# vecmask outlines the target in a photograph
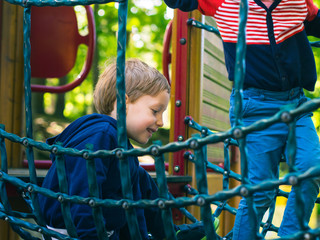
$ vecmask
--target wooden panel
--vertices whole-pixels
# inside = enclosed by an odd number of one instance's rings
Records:
[[[207,116],[203,116],[203,123],[201,124],[206,125],[207,125],[208,129],[209,128],[211,127],[214,131],[215,130],[221,131],[221,129],[225,129],[224,128],[229,126],[227,122],[220,121],[211,117]]]
[[[213,41],[217,42],[220,41],[220,38],[214,34],[212,33],[206,33],[205,36],[206,37],[204,40],[205,50],[204,48],[205,53],[206,53],[212,57],[218,59],[216,60],[221,62],[220,63],[224,64],[224,55],[221,49],[223,47],[222,44],[214,44]],[[210,40],[208,39],[209,37],[210,39]],[[224,70],[223,70],[224,72],[226,71]]]
[[[20,135],[21,135],[23,112],[22,108],[23,98],[23,28],[23,18],[23,8],[15,5],[10,4],[4,1],[1,1],[0,14],[1,45],[0,56],[0,123],[5,125],[6,131]],[[9,167],[14,167],[21,166],[21,145],[6,141]],[[10,240],[14,240],[19,239],[19,236],[12,230],[7,222],[0,221],[0,231],[1,239]]]
[[[232,84],[228,79],[224,59],[223,47],[221,39],[214,34],[194,27],[189,27],[189,40],[188,58],[189,66],[186,70],[188,75],[187,114],[192,116],[194,120],[201,125],[205,126],[214,131],[224,131],[230,129],[229,118],[229,100]],[[223,151],[224,142],[207,145],[208,160],[216,164],[224,162],[224,149]],[[210,195],[222,190],[222,175],[210,172],[208,172],[208,189]],[[234,216],[224,211],[220,216],[220,226],[219,231],[220,235],[224,235],[232,229]],[[187,175],[192,177],[191,187],[197,188],[194,164],[188,161],[187,170]],[[199,21],[205,22],[210,25],[215,26],[213,19],[209,17],[204,17],[197,11],[193,11],[191,17]],[[195,206],[189,206],[188,209],[197,219],[200,219],[200,214],[199,207]],[[187,128],[188,133],[187,137],[191,137],[193,133],[199,133],[190,128]],[[230,202],[232,206],[236,207],[237,203],[232,198]],[[232,163],[232,170],[240,165]],[[229,187],[235,187],[232,180]],[[231,158],[235,159],[235,155],[231,154]]]
[[[227,105],[224,103],[229,102],[230,91],[232,90],[222,85],[217,84],[216,82],[212,81],[212,78],[208,78],[205,76],[204,75],[203,92],[208,91],[212,94],[216,95],[218,97],[223,99],[224,105]]]
[[[205,24],[210,25],[214,27],[217,27],[217,25],[215,21],[212,17],[205,17],[205,21],[204,19],[205,23]]]
[[[207,146],[208,161],[216,163],[220,163],[224,162],[224,158],[223,143],[218,143],[220,144],[211,144]]]
[[[1,18],[2,18],[2,31],[0,73],[0,123],[5,124],[6,131],[20,135],[21,135],[23,110],[22,108],[23,98],[23,21],[22,17],[23,15],[23,8],[18,6],[3,2]],[[22,165],[21,157],[21,149],[19,144],[16,144],[6,141],[9,167],[17,167]]]
[[[210,88],[204,88],[203,91],[203,103],[213,106],[219,109],[224,112],[228,112],[229,110],[229,100],[228,102],[229,97],[224,98],[223,95],[223,88],[220,87],[215,85],[216,84],[204,84],[205,86],[209,85],[213,85],[211,86],[210,86],[212,90],[210,92]],[[223,96],[218,96],[221,95]]]
[[[204,61],[203,72],[204,77],[205,77],[210,81],[214,82],[230,91],[232,88],[232,84],[227,78],[227,74],[225,64],[218,59],[206,52],[204,52],[204,56],[203,61]]]
[[[222,39],[213,33],[204,31],[204,38],[203,63],[203,74],[202,78],[203,82],[203,88],[202,92],[203,96],[202,107],[202,120],[201,124],[204,125],[213,130],[220,131],[224,131],[230,128],[229,117],[229,99],[232,88],[232,82],[228,80],[228,75],[226,70],[223,49]],[[224,162],[224,156],[223,143],[213,144],[207,146],[208,161],[212,162],[216,164]],[[224,210],[220,217],[220,223],[221,225],[219,233],[222,237],[225,235],[233,228],[234,216]],[[221,175],[213,177],[216,174],[212,174],[212,176],[208,175],[208,182],[210,193],[215,193],[211,191],[222,183],[222,179]],[[209,17],[205,17],[204,19],[205,24],[216,27],[216,24],[213,18]],[[228,202],[232,206],[237,207],[239,200],[238,196],[237,198],[233,198]],[[239,172],[239,162],[233,163],[231,165],[233,171]],[[233,180],[230,183],[230,189],[239,183]],[[234,150],[231,158],[235,159]]]
[[[194,27],[190,27],[190,43],[189,56],[190,67],[188,68],[189,78],[189,87],[188,112],[200,125],[205,126],[214,131],[224,131],[230,129],[229,116],[229,99],[232,88],[232,83],[228,79],[225,65],[222,41],[217,35]],[[224,142],[207,145],[207,156],[209,161],[218,164],[224,162]],[[233,228],[234,216],[225,211],[220,215],[220,225],[219,232],[220,236],[224,236]],[[210,195],[222,190],[222,175],[209,172],[207,176],[208,182],[208,189]],[[212,17],[202,17],[198,11],[194,11],[192,17],[196,20],[204,22],[209,25],[216,26]],[[196,189],[196,180],[194,164],[189,162],[188,165],[188,173],[192,178],[192,186]],[[235,150],[230,154],[233,161],[231,165],[233,171],[239,172],[239,160],[236,160]],[[198,219],[200,219],[200,214],[199,207],[195,206],[191,206],[187,209]],[[238,206],[239,198],[233,198],[228,202],[234,207]],[[234,187],[239,183],[231,179],[230,188]],[[188,127],[189,132],[188,137],[195,131]]]
[[[213,33],[204,30],[203,36],[202,73],[202,79],[203,85],[202,92],[201,115],[201,125],[203,125],[214,131],[224,131],[230,128],[229,117],[229,98],[233,83],[228,80],[224,57],[223,46],[220,37]],[[208,145],[208,160],[215,163],[223,162],[223,144]],[[204,17],[204,23],[216,27],[215,21],[210,17]]]
[[[198,28],[193,27],[189,27],[189,46],[188,59],[190,65],[188,69],[189,81],[188,94],[187,115],[191,115],[196,122],[201,122],[202,106],[202,91],[203,85],[201,75],[202,67],[202,30]],[[188,162],[187,167],[187,174],[193,178],[191,183],[192,187],[196,188],[197,184],[196,183],[195,170],[193,162]],[[200,220],[200,212],[198,206],[193,205],[187,208],[194,217]],[[197,11],[193,11],[191,17],[199,21],[202,19],[202,15]],[[188,137],[190,137],[195,133],[199,133],[188,126],[187,130],[188,132]]]

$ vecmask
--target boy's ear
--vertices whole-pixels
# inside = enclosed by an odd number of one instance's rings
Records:
[[[127,116],[128,108],[129,98],[127,94],[125,94],[126,102],[126,114]]]

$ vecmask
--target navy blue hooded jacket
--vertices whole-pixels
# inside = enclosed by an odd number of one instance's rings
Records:
[[[47,140],[47,143],[51,145],[60,142],[64,148],[75,148],[79,150],[86,149],[87,144],[93,144],[93,151],[100,150],[111,150],[117,148],[117,137],[116,120],[108,116],[99,114],[92,114],[80,118],[72,123],[60,134]],[[95,161],[98,185],[101,199],[113,199],[118,200],[123,198],[122,194],[118,159],[114,157],[110,157],[105,159],[96,158]],[[68,195],[76,195],[84,197],[89,197],[88,184],[86,168],[86,160],[80,157],[77,157],[65,155],[68,186]],[[77,230],[78,238],[88,240],[97,239],[97,234],[92,214],[92,208],[86,205],[71,204],[71,214]],[[56,228],[66,228],[63,219],[61,211],[61,204],[56,200],[39,194],[40,205],[46,221],[47,225]],[[119,208],[103,208],[103,214],[107,230],[110,235],[109,239],[118,239],[119,230],[126,225],[125,211]],[[129,157],[128,159],[130,170],[133,195],[135,201],[141,199],[141,193],[139,183],[139,163],[137,157]],[[52,153],[51,158],[53,162],[43,183],[43,187],[59,192],[59,187],[54,156]],[[147,239],[147,229],[143,209],[137,209],[138,222],[143,239]],[[128,147],[132,147],[128,139]]]

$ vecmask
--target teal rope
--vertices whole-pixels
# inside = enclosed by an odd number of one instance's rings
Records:
[[[221,38],[220,33],[218,29],[212,26],[204,24],[192,18],[187,20],[187,24],[198,28],[203,29],[209,32],[211,32],[215,34]]]
[[[7,1],[9,3],[16,5],[18,5],[24,7],[38,6],[40,7],[47,6],[51,6],[55,7],[60,6],[69,6],[84,5],[99,4],[103,4],[113,2],[117,2],[122,3],[120,2],[124,2],[127,0],[75,0],[69,1],[49,0],[43,1],[37,0],[4,0]]]
[[[1,211],[0,212],[0,219],[2,219],[10,223],[14,230],[14,226],[17,226],[34,231],[34,232],[38,232],[46,234],[61,240],[78,240],[64,235],[48,229],[44,227],[24,221],[18,218],[11,216],[9,216]],[[39,240],[41,239],[31,236],[29,232],[24,231],[25,234],[21,234],[19,231],[20,236],[24,239],[29,240]]]
[[[193,223],[199,222],[191,213],[184,208],[183,207],[179,207],[181,208],[178,208],[181,213],[188,219]],[[168,195],[169,193],[169,199],[175,199],[173,195],[169,192]]]
[[[26,239],[30,239],[31,235],[27,232],[22,229],[18,226],[13,224],[8,220],[10,220],[10,217],[8,217],[13,215],[12,209],[9,202],[5,185],[5,182],[1,180],[1,174],[0,177],[0,198],[2,203],[1,206],[1,211],[3,208],[4,212],[2,214],[2,210],[0,213],[0,218],[1,218],[8,221],[13,230],[17,232],[21,236],[22,236]],[[5,142],[3,137],[0,137],[0,142],[1,162],[1,171],[6,172],[7,174],[8,169],[7,160],[7,156]],[[0,124],[0,129],[4,130],[5,126],[2,124]]]
[[[95,151],[85,150],[80,150],[69,148],[64,148],[58,145],[49,145],[26,137],[22,138],[14,134],[7,132],[0,128],[0,137],[6,138],[10,141],[36,148],[40,150],[56,154],[67,154],[71,156],[75,156],[89,158],[106,158],[115,156],[120,151],[123,156],[134,156],[153,155],[151,150],[154,146],[158,147],[159,155],[167,152],[178,151],[190,148],[191,145],[195,143],[200,147],[208,144],[212,144],[222,142],[226,139],[233,137],[234,128],[233,128],[226,131],[214,133],[200,139],[192,138],[179,142],[173,142],[163,146],[152,145],[147,148],[123,150],[120,149],[115,149],[110,151],[102,150]],[[288,106],[288,108],[280,110],[277,114],[269,118],[258,121],[249,126],[243,126],[239,128],[242,134],[247,134],[253,131],[257,131],[265,129],[275,123],[285,121],[286,116],[293,118],[305,113],[314,111],[320,107],[320,98],[315,98],[303,104],[297,108],[293,109],[292,106]]]
[[[208,190],[206,170],[206,153],[205,155],[206,150],[206,146],[200,147],[202,148],[197,148],[196,143],[194,143],[195,153],[196,159],[195,164],[196,180],[197,186],[199,193],[197,200],[198,205],[200,205],[200,210],[202,221],[203,221],[205,230],[207,237],[208,240],[216,240],[217,236],[214,227],[211,211],[210,202],[206,202],[205,197],[208,196]]]
[[[55,159],[57,175],[59,184],[60,191],[63,193],[68,194],[68,186],[66,173],[65,166],[65,160],[63,155],[56,155]],[[75,225],[74,225],[72,220],[70,206],[70,202],[65,202],[62,197],[58,198],[59,201],[60,199],[62,213],[65,225],[67,229],[69,236],[74,237],[76,238],[77,236]]]
[[[17,187],[21,187],[27,190],[32,188],[32,191],[39,193],[51,198],[58,199],[59,196],[63,196],[64,201],[69,201],[76,204],[85,204],[89,205],[89,200],[94,199],[97,206],[101,206],[109,208],[112,207],[121,207],[124,201],[127,201],[129,207],[158,207],[158,200],[140,200],[136,201],[128,200],[114,200],[108,199],[86,198],[81,197],[77,196],[71,196],[61,193],[57,192],[57,193],[30,183],[26,183],[18,178],[11,176],[1,171],[0,172],[0,177],[2,181],[8,182]],[[251,194],[256,191],[260,191],[269,190],[273,189],[281,185],[291,185],[289,180],[291,176],[295,176],[297,175],[288,173],[285,178],[277,180],[269,181],[264,181],[258,185],[248,185],[247,188],[248,192]],[[241,185],[233,189],[218,192],[212,195],[204,196],[206,202],[223,201],[236,196],[240,196],[240,191]],[[183,207],[192,205],[196,205],[198,197],[197,196],[193,198],[184,197],[180,197],[173,200],[164,200],[165,206],[172,208]],[[298,181],[302,181],[306,179],[310,179],[320,175],[320,166],[319,166],[308,169],[309,170],[302,174],[297,176]]]
[[[24,11],[23,23],[24,43],[23,49],[24,55],[24,87],[25,99],[26,133],[27,138],[33,138],[32,119],[31,96],[31,66],[30,62],[31,48],[30,40],[31,24],[31,8],[25,8]],[[35,169],[34,160],[34,155],[32,146],[29,146],[25,141],[26,150],[26,154],[28,162],[29,172],[30,178],[30,182],[37,185],[37,177]],[[45,222],[41,213],[40,206],[38,201],[37,194],[31,191],[31,199],[34,210],[33,212],[36,217],[36,222],[40,225],[45,227]],[[45,236],[46,240],[50,238]]]
[[[4,139],[1,135],[0,140],[0,145],[1,161],[2,159],[1,164],[1,171],[8,172],[7,157],[7,155],[6,148]],[[5,126],[2,124],[0,124],[0,129],[4,131],[5,130]],[[1,185],[3,183],[1,182],[0,182]]]
[[[28,184],[17,178],[10,176],[5,173],[1,171],[0,173],[0,177],[2,181],[9,182],[17,187],[21,187],[25,189],[29,189],[30,185],[34,191],[42,194],[46,196],[58,199],[61,193],[55,193],[37,186],[37,185]],[[289,180],[292,174],[288,174],[284,179],[269,181],[262,182],[261,184],[254,186],[248,186],[247,188],[249,193],[253,193],[255,191],[268,190],[273,189],[281,185],[291,185]],[[240,195],[240,187],[230,190],[219,192],[215,194],[203,197],[206,202],[223,201],[235,196]],[[180,207],[193,205],[197,204],[198,197],[193,198],[178,198],[174,200],[164,201],[165,205],[170,208],[175,207]],[[147,201],[145,200],[140,200],[136,202],[132,201],[128,201],[129,207],[158,207],[158,200]],[[95,199],[96,203],[96,206],[113,207],[117,207],[122,206],[123,200],[118,201],[112,200],[107,200]],[[308,170],[308,171],[298,176],[297,175],[298,181],[315,177],[320,175],[320,166]],[[77,196],[73,196],[63,195],[65,201],[69,201],[74,203],[85,204],[89,204],[89,201],[93,198],[82,198]]]
[[[275,207],[275,202],[276,198],[275,198],[269,209],[269,214],[268,219],[266,223],[261,222],[260,226],[264,228],[263,235],[265,235],[267,230],[276,231],[278,229],[271,224],[274,213]],[[219,216],[223,210],[225,210],[235,215],[237,211],[237,209],[230,207],[227,203],[227,201],[220,202],[216,201],[210,202],[218,207],[217,208],[214,213],[213,216]],[[221,168],[207,161],[206,166],[208,168],[214,170],[214,172],[223,174],[223,178],[228,178],[228,174],[229,175],[231,176],[233,172],[230,170],[230,166],[225,165],[223,170],[222,172]],[[186,158],[187,159],[192,162],[195,163],[195,158],[193,154],[189,152],[185,152],[188,154],[185,154]],[[229,141],[225,141],[224,152],[229,152],[227,150],[229,145]],[[238,174],[234,173],[235,177],[232,177],[239,181],[241,181],[241,176]],[[188,192],[194,195],[200,194],[194,189],[192,189],[192,193]],[[189,125],[195,126],[199,126],[197,123],[192,120],[189,120],[193,123]],[[228,158],[228,154],[225,154],[225,162],[230,161]],[[286,193],[282,191],[283,195],[278,195],[281,196],[288,197],[288,193]],[[225,190],[229,188],[228,186],[224,185],[223,184],[223,189]]]
[[[92,209],[93,217],[97,230],[99,240],[109,239],[107,233],[107,231],[104,224],[104,219],[101,207],[96,207],[95,204],[95,200],[92,199],[88,202]],[[87,173],[88,177],[88,181],[90,197],[99,198],[99,190],[97,180],[96,170],[95,159],[90,159],[86,160]],[[93,146],[87,146],[87,148],[92,150]]]
[[[313,47],[318,47],[319,49],[320,45],[320,41],[315,41],[317,42],[310,42],[310,45]]]
[[[175,207],[180,208],[192,205],[201,205],[201,213],[208,239],[214,239],[218,238],[213,227],[210,204],[216,204],[218,208],[213,215],[217,216],[224,210],[235,213],[235,209],[227,205],[226,201],[231,197],[242,195],[247,197],[253,222],[255,218],[255,209],[251,197],[254,192],[273,189],[285,184],[293,185],[297,195],[297,204],[303,204],[299,190],[299,184],[303,181],[320,175],[320,167],[315,167],[302,174],[298,175],[293,171],[295,149],[293,133],[289,138],[294,143],[289,146],[291,153],[291,170],[284,179],[263,182],[258,185],[250,185],[247,178],[247,166],[245,142],[243,137],[250,132],[265,128],[277,122],[286,122],[305,112],[309,112],[318,108],[320,104],[319,99],[315,99],[295,109],[289,107],[268,119],[259,121],[244,128],[240,115],[241,109],[243,77],[245,70],[245,27],[247,7],[247,1],[241,1],[240,14],[240,22],[235,75],[235,84],[237,104],[236,121],[236,127],[225,132],[213,133],[205,127],[195,126],[201,130],[202,138],[195,137],[182,142],[172,143],[165,146],[153,145],[145,149],[132,149],[128,150],[125,123],[125,82],[124,78],[125,60],[127,2],[121,1],[119,12],[119,29],[118,36],[125,36],[118,39],[117,78],[117,100],[120,104],[118,110],[118,140],[120,148],[112,151],[99,150],[99,151],[69,149],[56,145],[52,146],[34,141],[32,137],[32,127],[30,79],[30,8],[25,8],[24,27],[25,43],[24,47],[25,69],[26,117],[27,138],[21,138],[16,135],[5,132],[4,129],[0,129],[0,147],[2,163],[0,175],[0,194],[3,205],[0,205],[0,218],[12,223],[12,227],[25,239],[34,239],[19,226],[61,239],[74,239],[51,231],[40,225],[30,224],[20,220],[16,216],[26,216],[26,214],[11,211],[6,197],[4,184],[8,182],[18,187],[27,190],[26,194],[31,196],[32,204],[34,208],[33,213],[38,221],[42,222],[36,196],[40,193],[48,197],[54,198],[62,202],[62,211],[66,220],[66,225],[70,236],[76,236],[70,213],[70,203],[86,204],[92,207],[95,222],[100,239],[107,239],[102,221],[101,207],[122,207],[126,210],[126,214],[129,224],[130,235],[136,239],[141,239],[134,208],[158,207],[162,209],[162,215],[165,225],[171,227],[165,232],[168,239],[175,239],[170,208]],[[183,197],[175,199],[170,198],[167,191],[164,171],[163,154],[170,151],[178,151],[187,148],[195,149],[195,157],[190,154],[188,158],[191,162],[193,159],[196,166],[197,182],[199,194],[192,198]],[[146,200],[133,201],[131,189],[130,176],[127,159],[128,156],[141,156],[147,154],[154,155],[156,159],[157,176],[160,192],[160,199]],[[115,156],[119,158],[123,193],[125,199],[120,200],[100,199],[96,181],[94,157],[104,157]],[[86,198],[67,195],[67,187],[64,173],[60,167],[64,165],[63,154],[68,154],[72,156],[79,156],[87,159],[87,167],[90,197]],[[56,154],[59,175],[60,193],[56,193],[37,186],[36,175],[34,167],[33,147]],[[5,138],[24,145],[26,148],[30,174],[30,183],[26,183],[7,174],[7,161],[4,142]],[[238,139],[240,151],[242,155],[242,172],[241,176],[230,171],[230,164],[227,150],[224,169],[218,167],[206,160],[206,145],[223,141],[226,149],[229,145],[238,145],[233,138]],[[206,177],[206,168],[211,168],[218,172],[223,174],[223,191],[208,196]],[[37,6],[84,5],[102,2],[96,1],[67,2],[47,1],[43,4],[36,1],[13,1],[8,2],[26,7],[33,5]],[[305,231],[293,235],[291,239],[300,239],[307,234],[311,237],[320,236],[320,229],[310,230],[304,220],[303,212],[297,208],[297,213],[301,220],[301,225]],[[229,176],[242,181],[243,185],[230,190],[228,181]],[[273,212],[269,217],[262,233],[268,229],[277,230],[271,223]],[[203,27],[193,20],[192,25]],[[288,195],[286,193],[279,191],[278,195]],[[294,127],[294,122],[288,126]],[[232,232],[226,235],[231,237]],[[258,238],[263,237],[257,234]]]
[[[125,74],[125,61],[126,39],[126,27],[127,19],[128,3],[124,2],[119,4],[118,18],[119,28],[118,32],[117,51],[117,85],[116,83],[117,91],[117,123],[118,145],[125,150],[128,148],[126,126],[126,115]],[[118,150],[116,155],[119,159],[120,167],[120,171],[122,190],[123,197],[126,199],[131,200],[133,199],[129,166],[128,159],[122,154],[122,150]],[[125,201],[122,206],[125,210],[130,234],[132,238],[137,239],[141,239],[141,235],[140,233],[135,210],[129,207]]]
[[[295,131],[296,123],[295,118],[293,121],[288,124],[289,128],[288,140],[287,147],[287,151],[289,170],[290,173],[297,173],[296,168],[295,170],[296,149],[297,148]],[[301,188],[301,182],[296,182],[295,184],[295,179],[293,176],[290,180],[294,190],[296,197],[296,203],[295,207],[300,226],[302,230],[306,230],[309,229],[302,206],[305,206],[303,197],[302,199]],[[292,119],[287,119],[290,120]]]
[[[241,115],[243,98],[242,94],[243,84],[245,73],[245,65],[246,43],[246,26],[248,11],[248,4],[247,0],[241,0],[240,4],[239,21],[238,39],[236,47],[236,51],[235,74],[234,84],[235,96],[235,123],[237,127],[242,125]]]
[[[168,192],[167,183],[165,173],[165,169],[164,158],[163,154],[157,156],[158,148],[154,147],[152,151],[153,151],[155,156],[155,160],[156,176],[159,189],[159,197],[165,200],[169,200],[170,198]],[[166,206],[163,201],[164,200],[159,200],[158,205],[159,208],[162,209],[162,217],[164,229],[166,237],[166,239],[170,240],[171,239],[176,240],[176,236],[172,219],[172,215],[171,210],[170,208],[166,208]],[[161,141],[155,141],[154,144],[157,145],[161,145]]]

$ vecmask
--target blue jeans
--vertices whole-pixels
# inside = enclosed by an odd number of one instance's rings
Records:
[[[281,154],[285,153],[288,134],[288,126],[284,123],[276,123],[266,129],[250,133],[246,136],[248,159],[248,177],[252,184],[257,184],[268,179],[277,179],[279,176],[279,163],[281,158]],[[294,104],[299,105],[309,100],[305,96],[302,89],[296,88],[289,91],[279,92],[275,92],[252,88],[243,91],[243,104],[242,112],[243,124],[247,126],[252,124],[258,120],[268,118],[272,116],[279,111],[280,107],[289,104]],[[313,123],[311,117],[313,113],[307,113],[298,117],[296,123],[296,139],[297,143],[296,158],[295,162],[297,170],[301,173],[316,165],[320,164],[320,149],[319,140]],[[247,203],[244,197],[240,202],[234,226],[233,240],[241,239],[246,240],[256,239],[256,226],[250,223]],[[278,235],[283,236],[299,231],[300,227],[295,210],[295,193],[293,189],[289,195],[286,207]],[[306,220],[309,221],[315,201],[319,192],[319,182],[313,179],[309,179],[302,182],[301,187],[302,194],[305,202],[304,209]],[[273,190],[272,191],[256,192],[253,199],[257,210],[259,223],[270,205],[277,191]],[[230,122],[233,127],[235,123],[234,108],[235,100],[233,89],[230,99]]]

